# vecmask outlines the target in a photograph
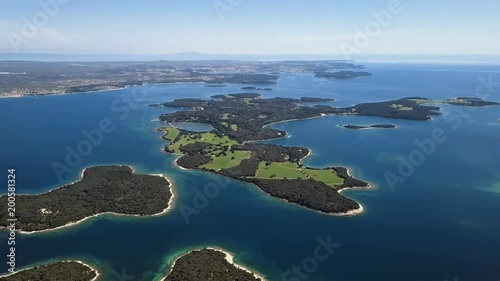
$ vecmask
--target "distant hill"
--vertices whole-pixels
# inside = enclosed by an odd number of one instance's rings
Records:
[[[15,60],[32,61],[52,61],[56,62],[69,61],[88,62],[111,61],[148,61],[171,60],[179,61],[188,60],[264,60],[268,61],[297,60],[340,60],[345,61],[342,55],[258,55],[246,54],[236,55],[214,54],[209,54],[194,52],[184,52],[175,54],[151,55],[133,55],[111,54],[77,55],[79,54],[54,54],[32,53],[19,53],[3,52],[0,49],[0,61],[10,60],[11,61]]]
[[[6,60],[45,61],[97,62],[102,61],[148,61],[171,60],[238,60],[273,61],[296,60],[333,60],[348,61],[343,54],[306,54],[284,55],[244,54],[210,54],[190,51],[173,54],[141,55],[113,54],[51,54],[35,52],[17,53],[12,53],[12,49],[0,49],[0,61]],[[496,64],[500,63],[500,55],[389,55],[361,55],[353,55],[351,59],[361,63],[365,62],[378,63],[388,62],[411,63],[449,63],[472,64],[480,63],[487,64]]]

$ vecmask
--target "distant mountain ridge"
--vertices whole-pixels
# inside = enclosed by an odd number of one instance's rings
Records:
[[[144,55],[110,54],[57,54],[30,52],[20,53],[14,53],[7,49],[0,49],[0,61],[36,61],[59,62],[94,62],[135,61],[199,61],[210,60],[214,61],[219,60],[264,61],[311,60],[325,60],[356,61],[360,63],[420,63],[453,64],[481,64],[500,65],[500,55],[373,55],[367,54],[353,55],[351,60],[346,59],[343,54],[293,54],[283,55],[261,54],[211,54],[189,51],[172,54]]]
[[[153,55],[135,55],[113,54],[98,54],[90,55],[68,54],[54,54],[32,53],[18,53],[0,52],[0,61],[52,61],[56,62],[63,61],[84,61],[88,62],[105,61],[148,61],[171,60],[175,61],[204,60],[236,60],[257,61],[261,60],[265,61],[300,60],[340,60],[345,61],[342,55],[269,55],[247,54],[236,55],[218,54],[207,54],[190,51],[175,54]]]

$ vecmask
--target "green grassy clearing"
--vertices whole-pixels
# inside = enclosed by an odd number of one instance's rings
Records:
[[[233,140],[226,136],[220,138],[216,134],[208,132],[200,134],[201,138],[195,139],[191,137],[199,134],[183,135],[178,141],[170,144],[168,148],[172,150],[176,153],[181,153],[180,149],[179,149],[181,145],[186,145],[191,143],[200,142],[205,142],[209,143],[213,145],[226,145],[231,146],[237,144],[237,141]]]
[[[409,100],[414,101],[418,104],[423,104],[435,102],[434,100],[422,99],[411,99]]]
[[[436,100],[419,99],[409,99],[416,102],[419,104],[439,103],[442,103],[456,105],[466,105],[470,104],[468,101],[457,99]]]
[[[252,153],[249,151],[234,151],[234,154],[227,150],[227,155],[225,156],[221,156],[217,157],[214,155],[221,151],[220,150],[215,152],[214,152],[212,156],[212,162],[206,164],[201,166],[202,167],[208,169],[217,171],[221,169],[231,168],[240,164],[242,160],[251,158]]]
[[[331,169],[323,170],[319,170],[309,169],[307,168],[303,170],[312,178],[318,181],[323,182],[328,185],[332,186],[335,185],[339,185],[343,183],[345,179],[338,177],[336,173]]]
[[[467,105],[471,103],[469,102],[464,100],[454,99],[448,99],[441,102],[443,102],[443,103],[455,105]]]
[[[339,185],[345,181],[342,178],[338,177],[336,173],[331,169],[323,170],[319,170],[307,168],[301,168],[296,164],[291,162],[277,163],[274,162],[267,166],[266,167],[266,162],[261,162],[257,171],[256,176],[258,178],[289,179],[297,179],[295,178],[305,179],[312,178],[316,180],[324,183],[330,186]]]
[[[400,110],[408,111],[409,110],[413,110],[413,107],[407,107],[403,105],[399,104],[392,104],[390,107]]]
[[[290,162],[279,163],[273,162],[267,167],[264,161],[259,163],[259,167],[256,173],[256,178],[268,178],[281,179],[286,178],[290,179],[301,178],[305,179],[307,177],[298,166],[297,164]]]
[[[171,128],[167,128],[165,132],[167,133],[166,138],[170,141],[172,141],[179,135],[180,131],[179,129],[172,127]]]

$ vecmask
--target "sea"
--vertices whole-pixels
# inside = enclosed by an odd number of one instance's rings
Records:
[[[224,88],[213,88],[197,83],[182,84],[153,84],[117,90],[88,93],[0,99],[0,170],[3,179],[0,183],[1,194],[7,194],[7,169],[16,169],[17,194],[39,194],[78,180],[83,169],[97,165],[131,165],[137,173],[166,175],[173,183],[175,197],[173,210],[164,216],[144,218],[103,215],[72,227],[50,232],[16,235],[16,269],[59,260],[81,260],[99,269],[105,281],[141,281],[160,280],[168,271],[175,258],[190,250],[212,246],[225,249],[235,255],[235,262],[259,273],[271,281],[445,281],[499,281],[500,274],[500,106],[473,108],[440,104],[442,115],[428,121],[401,120],[356,116],[332,116],[274,124],[270,127],[288,131],[290,137],[262,143],[307,147],[313,151],[303,162],[311,167],[347,166],[353,175],[370,183],[373,188],[344,191],[344,195],[360,203],[365,210],[361,215],[341,217],[322,214],[270,197],[252,185],[201,171],[183,170],[173,164],[176,156],[162,152],[166,143],[157,128],[167,125],[158,121],[159,115],[177,110],[172,108],[147,106],[180,98],[206,98],[218,94],[242,92],[241,87],[258,85],[229,84]],[[373,77],[350,80],[327,80],[316,78],[311,74],[282,74],[272,91],[261,91],[264,97],[321,97],[336,99],[326,104],[342,107],[364,102],[384,101],[406,97],[424,97],[437,100],[467,96],[500,102],[500,66],[491,65],[367,63],[367,69]],[[3,229],[0,233],[0,271],[6,273],[8,268],[8,232]],[[343,124],[363,125],[394,124],[396,129],[351,130],[337,126]]]

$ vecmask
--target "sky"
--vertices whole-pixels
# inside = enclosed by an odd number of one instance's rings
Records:
[[[496,0],[291,0],[144,0],[0,0],[0,52],[76,54],[130,54],[139,55],[172,54],[184,52],[196,52],[214,54],[263,54],[278,55],[301,54],[348,54],[418,55],[500,55],[500,21],[498,17],[500,1]]]

